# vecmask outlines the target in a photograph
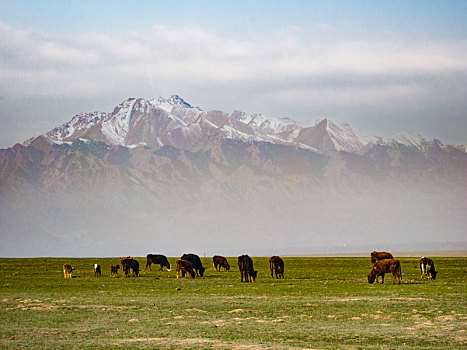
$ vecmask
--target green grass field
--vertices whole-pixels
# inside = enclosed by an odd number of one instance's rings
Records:
[[[467,349],[467,258],[433,258],[439,273],[435,281],[421,281],[417,258],[402,258],[403,284],[391,286],[392,276],[386,275],[386,284],[368,284],[369,258],[285,258],[285,279],[278,280],[270,278],[268,258],[253,258],[258,275],[257,283],[241,283],[235,258],[228,258],[232,268],[230,272],[215,272],[210,258],[203,258],[203,265],[208,267],[203,278],[176,280],[175,258],[168,258],[174,268],[169,272],[160,272],[153,264],[153,271],[144,272],[145,258],[136,258],[142,267],[141,277],[124,277],[110,278],[110,266],[119,262],[118,258],[68,259],[64,258],[22,259],[0,259],[1,324],[0,331],[0,348],[121,348],[178,349],[292,349],[296,348],[333,349]],[[72,279],[63,279],[62,265],[66,262],[77,268]],[[93,277],[93,263],[100,263],[103,272],[101,280]]]

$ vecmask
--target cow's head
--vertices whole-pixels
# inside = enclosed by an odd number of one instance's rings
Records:
[[[165,265],[168,271],[171,271],[171,266],[169,262],[167,261],[169,260],[167,260]]]
[[[200,278],[201,277],[203,277],[205,270],[205,269],[202,265],[199,269]]]
[[[433,269],[432,270],[430,273],[432,279],[435,280],[436,278],[436,276],[438,272]]]
[[[250,279],[252,282],[256,282],[255,281],[257,277],[257,271],[252,271],[252,273],[250,275]]]
[[[370,273],[368,276],[368,281],[370,284],[374,283],[374,282],[376,278],[376,274],[374,274]]]
[[[228,262],[226,261],[225,260],[225,264],[224,268],[228,271],[230,271],[230,266]]]

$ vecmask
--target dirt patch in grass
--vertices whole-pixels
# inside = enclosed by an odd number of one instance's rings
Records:
[[[209,348],[226,349],[236,349],[240,350],[255,349],[294,349],[293,347],[277,346],[264,346],[260,344],[246,344],[222,341],[205,338],[129,338],[125,339],[120,339],[112,344],[116,346],[123,346],[130,344],[145,343],[145,345],[150,345],[159,348],[164,348],[177,346],[178,347],[185,348],[209,346]]]

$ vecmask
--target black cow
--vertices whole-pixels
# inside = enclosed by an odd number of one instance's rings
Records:
[[[121,262],[123,271],[127,277],[130,275],[130,269],[134,270],[133,271],[133,275],[135,276],[139,276],[139,264],[137,260],[133,259],[123,259]]]
[[[254,271],[252,259],[247,255],[243,255],[238,257],[238,264],[241,276],[241,281],[242,283],[245,278],[245,282],[255,282],[257,275],[257,271]]]
[[[271,273],[271,277],[273,277],[273,270],[275,273],[276,278],[284,278],[284,263],[281,257],[279,256],[272,256],[269,260]]]
[[[202,265],[201,261],[198,255],[194,254],[183,254],[183,255],[180,260],[184,260],[192,262],[193,268],[198,276],[203,277],[205,270],[205,269]]]
[[[432,259],[426,257],[422,257],[420,260],[421,280],[425,276],[429,279],[436,279],[437,271],[435,271],[435,267],[433,262]]]
[[[184,260],[177,260],[176,265],[176,272],[177,280],[180,276],[185,278],[187,277],[187,273],[190,274],[193,279],[196,277],[195,271],[193,269],[193,265],[190,261]]]
[[[229,271],[230,270],[230,266],[226,258],[222,256],[218,255],[215,255],[213,258],[213,264],[216,270],[216,271],[220,271],[221,267],[223,267],[225,271]]]
[[[166,267],[169,272],[171,269],[171,267],[169,262],[166,256],[158,254],[148,254],[147,257],[147,262],[145,268],[145,272],[148,266],[151,272],[151,264],[159,264],[160,266],[160,270],[158,271],[163,271],[163,267]]]
[[[100,278],[101,276],[101,268],[99,264],[94,264],[94,273],[95,277]]]

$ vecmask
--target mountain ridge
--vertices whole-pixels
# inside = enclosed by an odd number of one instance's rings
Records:
[[[231,114],[220,111],[205,111],[198,107],[194,107],[178,95],[173,95],[167,99],[161,97],[148,100],[141,98],[130,98],[117,105],[111,113],[97,111],[89,113],[80,112],[69,121],[41,135],[56,143],[71,142],[80,138],[101,141],[111,145],[119,145],[127,147],[147,146],[156,149],[165,145],[170,145],[181,149],[194,150],[203,148],[213,137],[237,139],[245,141],[263,141],[307,149],[325,154],[332,151],[343,151],[357,154],[365,151],[373,144],[395,145],[399,144],[420,149],[429,141],[422,136],[403,133],[387,137],[375,136],[354,128],[348,123],[341,121],[335,121],[325,118],[318,120],[314,123],[302,123],[289,118],[275,118],[260,114],[249,114],[235,109]],[[31,138],[22,144],[27,145],[35,138]],[[465,150],[461,145],[458,149]]]

